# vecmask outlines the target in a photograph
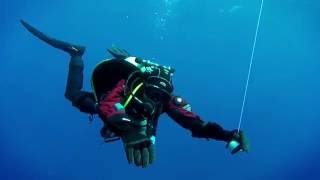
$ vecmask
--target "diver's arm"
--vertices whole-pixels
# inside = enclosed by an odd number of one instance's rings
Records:
[[[222,141],[229,142],[232,138],[234,132],[232,131],[224,130],[219,124],[212,122],[205,122],[198,116],[191,111],[191,106],[183,99],[181,97],[175,96],[171,100],[166,107],[166,112],[169,116],[170,117],[181,126],[191,131],[193,137],[202,138],[208,138]]]

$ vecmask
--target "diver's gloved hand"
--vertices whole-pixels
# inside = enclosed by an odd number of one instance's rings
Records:
[[[124,49],[119,48],[113,45],[112,47],[108,49],[108,52],[114,57],[118,59],[124,59],[130,56],[130,54]]]
[[[227,147],[228,148],[230,149],[232,154],[234,154],[242,151],[247,152],[249,152],[250,148],[250,145],[248,140],[243,131],[233,130],[232,133],[232,137],[230,141],[228,142]]]
[[[124,145],[125,150],[127,159],[129,164],[134,164],[139,167],[140,166],[144,168],[153,163],[155,159],[155,152],[154,143],[152,138],[147,136],[146,133],[146,126],[142,127],[138,127],[131,130],[123,133],[122,138]]]
[[[144,168],[153,163],[155,158],[155,150],[154,146],[155,138],[154,136],[149,136],[147,133],[147,120],[145,119],[140,120],[127,115],[128,114],[116,114],[115,116],[109,117],[107,121],[109,126],[113,128],[113,129],[121,138],[123,142],[126,155],[129,164],[135,164],[136,166],[140,166]]]

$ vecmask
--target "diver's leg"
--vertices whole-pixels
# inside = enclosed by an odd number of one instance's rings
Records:
[[[74,103],[77,101],[78,97],[80,97],[82,93],[81,94],[81,90],[83,85],[83,74],[84,64],[82,58],[82,56],[76,55],[72,55],[69,64],[69,69],[68,74],[66,87],[65,92],[65,97]]]
[[[83,86],[83,72],[84,66],[82,56],[78,55],[72,55],[69,64],[69,68],[66,87],[65,93],[65,97],[72,102],[72,105],[76,107],[82,112],[88,113],[91,114],[96,114],[98,113],[97,106],[94,96],[92,92],[88,92],[81,90]]]
[[[76,107],[82,112],[88,113],[91,114],[96,114],[97,112],[97,104],[94,98],[94,96],[92,92],[87,92],[82,90],[83,84],[83,75],[84,65],[82,57],[83,52],[84,54],[84,49],[82,49],[82,54],[71,54],[71,58],[69,64],[69,68],[66,87],[65,92],[65,97],[72,102],[72,105]]]
[[[82,56],[85,50],[85,47],[71,44],[71,43],[66,42],[55,39],[48,36],[29,24],[22,20],[21,21],[22,25],[31,33],[41,40],[54,47],[64,51],[70,54],[71,58],[69,65],[69,69],[66,89],[66,93],[65,94],[66,98],[73,102],[75,101],[81,90],[83,85],[83,72],[84,66],[82,58]]]
[[[85,51],[85,47],[58,40],[47,35],[38,30],[34,27],[22,20],[21,21],[22,25],[31,33],[41,40],[52,46],[56,48],[64,51],[70,54],[71,58],[69,65],[69,69],[66,88],[65,93],[65,97],[72,102],[73,106],[75,106],[83,112],[94,114],[97,112],[96,107],[96,103],[94,98],[93,93],[87,92],[81,90],[83,85],[83,72],[84,66],[82,56]]]

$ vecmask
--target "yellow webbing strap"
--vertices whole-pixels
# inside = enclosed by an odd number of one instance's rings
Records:
[[[124,105],[124,108],[126,108],[131,101],[133,97],[140,88],[142,87],[143,83],[140,83],[133,91],[130,95],[126,101]]]

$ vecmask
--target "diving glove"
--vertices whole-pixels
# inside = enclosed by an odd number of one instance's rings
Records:
[[[242,151],[247,152],[249,152],[250,148],[250,145],[248,140],[243,131],[233,130],[232,133],[233,134],[231,140],[228,142],[227,147],[228,148],[229,148],[232,154],[235,154]]]
[[[130,54],[125,50],[117,47],[113,45],[112,47],[108,49],[108,52],[114,57],[118,59],[124,59],[130,56]]]
[[[155,150],[154,146],[155,142],[155,137],[147,134],[147,119],[139,120],[131,117],[124,114],[120,114],[113,117],[109,119],[109,123],[116,128],[123,142],[126,155],[129,164],[134,164],[139,167],[143,167],[144,168],[153,163],[155,158]]]
[[[138,167],[142,166],[141,167],[145,168],[149,165],[153,163],[155,159],[155,147],[153,142],[151,138],[145,135],[145,133],[135,131],[137,132],[129,132],[125,134],[122,138],[124,145],[125,150],[127,159],[129,164],[133,164],[133,163]]]

